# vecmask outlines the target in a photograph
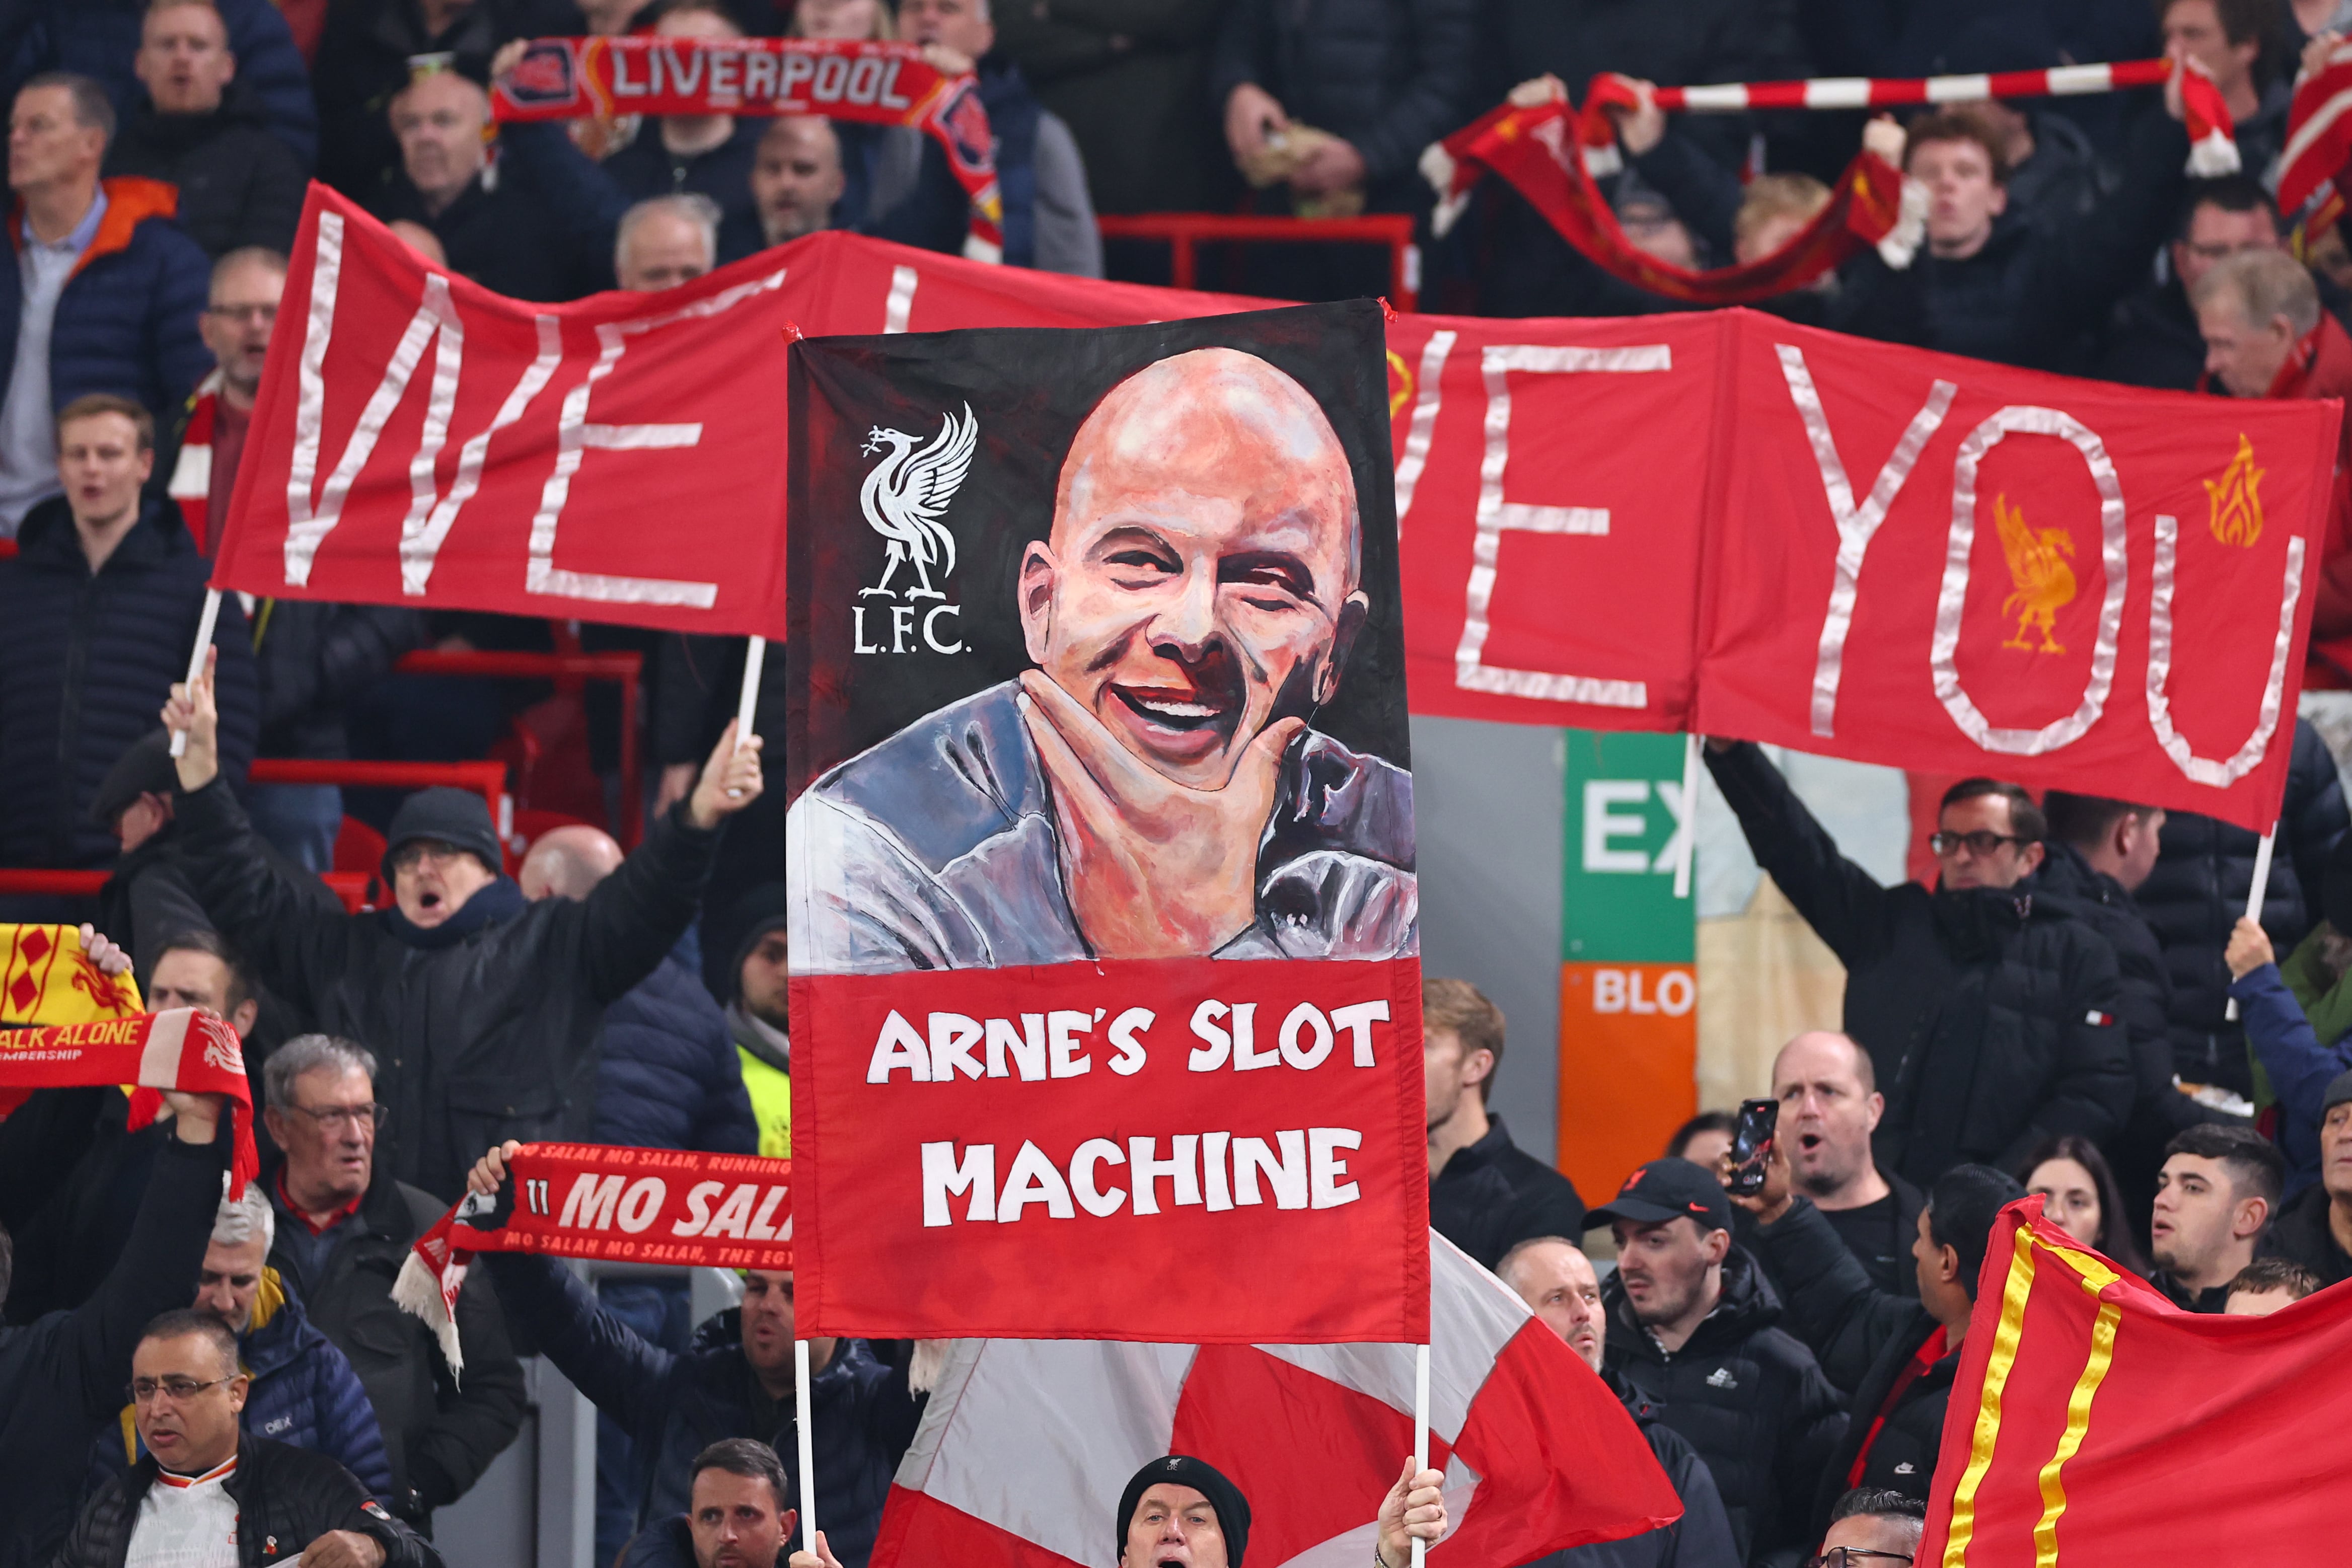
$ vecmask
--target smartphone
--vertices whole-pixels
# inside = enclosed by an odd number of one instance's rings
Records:
[[[1750,1197],[1760,1191],[1764,1183],[1766,1157],[1776,1130],[1779,1103],[1771,1099],[1750,1099],[1740,1103],[1730,1155],[1734,1166],[1726,1191],[1737,1196]]]

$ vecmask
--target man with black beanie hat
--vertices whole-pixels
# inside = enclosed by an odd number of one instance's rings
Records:
[[[730,725],[689,796],[658,819],[640,847],[583,900],[527,901],[502,871],[502,847],[481,797],[447,788],[418,791],[394,816],[383,863],[395,907],[355,915],[321,916],[310,900],[315,880],[271,864],[242,809],[220,779],[210,678],[174,688],[163,722],[189,737],[176,767],[186,869],[205,910],[275,993],[312,1018],[318,1030],[366,1045],[379,1060],[373,1094],[388,1108],[374,1151],[377,1170],[450,1202],[463,1194],[466,1174],[478,1150],[508,1139],[585,1138],[591,1131],[603,1012],[661,963],[693,918],[724,820],[757,799],[762,785],[756,737],[739,748]]]
[[[1243,1568],[1252,1515],[1247,1500],[1227,1477],[1205,1461],[1189,1456],[1171,1455],[1150,1460],[1126,1483],[1115,1518],[1118,1568]],[[1426,1469],[1415,1474],[1409,1460],[1379,1510],[1375,1568],[1407,1568],[1414,1538],[1434,1544],[1444,1535],[1447,1524],[1440,1471]],[[788,1568],[840,1568],[820,1531],[815,1535],[816,1551],[793,1553]]]

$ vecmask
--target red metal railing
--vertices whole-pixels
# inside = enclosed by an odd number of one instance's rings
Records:
[[[1156,240],[1171,245],[1172,286],[1197,288],[1197,246],[1205,243],[1371,244],[1386,246],[1391,257],[1390,301],[1396,309],[1409,311],[1416,308],[1417,291],[1412,283],[1413,218],[1405,214],[1368,214],[1356,217],[1315,219],[1189,213],[1168,213],[1098,217],[1098,226],[1105,238]]]
[[[635,651],[550,653],[420,650],[404,655],[395,666],[401,673],[488,678],[548,679],[575,688],[585,680],[611,680],[620,686],[621,842],[634,848],[642,834],[642,757],[635,740],[643,676],[643,656]],[[494,814],[498,800],[491,796]]]

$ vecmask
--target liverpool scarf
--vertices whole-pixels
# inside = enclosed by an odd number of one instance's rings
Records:
[[[918,126],[938,141],[972,210],[965,254],[975,260],[1001,260],[1003,214],[989,123],[972,75],[948,77],[926,62],[917,46],[892,43],[777,38],[705,40],[641,37],[575,37],[533,39],[514,68],[493,85],[493,115],[500,121],[559,120],[634,113],[662,115],[814,115],[859,123]]]
[[[1505,179],[1574,247],[1611,275],[1667,298],[1711,307],[1754,303],[1804,286],[1873,246],[1891,267],[1907,267],[1923,236],[1927,195],[1895,169],[1867,152],[1858,153],[1833,186],[1832,202],[1808,225],[1771,255],[1729,267],[1696,271],[1671,266],[1640,250],[1625,236],[1596,181],[1621,169],[1611,108],[1631,108],[1636,100],[1631,79],[1611,72],[1593,77],[1580,111],[1561,101],[1504,105],[1425,150],[1420,167],[1440,195],[1433,225],[1441,235],[1452,226],[1478,180],[1489,171]],[[1895,80],[1837,79],[1655,89],[1659,108],[1694,112],[1734,112],[1751,109],[1855,109],[2107,90],[2163,81],[2170,62],[2158,60],[1999,75]],[[2188,172],[2198,177],[2232,172],[2239,166],[2228,109],[2210,77],[2192,62],[2181,88],[2191,147]]]
[[[77,927],[65,925],[0,924],[0,1026],[73,1023],[133,1016],[143,1010],[136,983],[131,975],[109,976],[82,950]],[[0,1120],[5,1120],[32,1092],[32,1088],[13,1086],[0,1077]]]
[[[393,1287],[395,1301],[433,1327],[452,1372],[462,1374],[463,1361],[455,1321],[456,1305],[471,1257],[481,1252],[520,1252],[646,1263],[773,1270],[792,1269],[790,1162],[700,1152],[571,1144],[533,1144],[520,1147],[508,1163],[509,1179],[495,1198],[470,1193],[418,1239]]]
[[[259,1168],[251,1126],[252,1102],[239,1040],[233,1028],[208,1010],[181,1009],[0,1033],[0,1089],[33,1089],[135,1083],[127,1126],[135,1132],[155,1120],[163,1090],[221,1093],[236,1103],[230,1197],[237,1197]]]

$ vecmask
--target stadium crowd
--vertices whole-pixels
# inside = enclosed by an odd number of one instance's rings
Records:
[[[319,1568],[437,1563],[432,1524],[518,1436],[527,1355],[544,1356],[599,1406],[597,1563],[771,1568],[795,1503],[790,1274],[748,1274],[740,1307],[694,1324],[682,1281],[583,1281],[542,1258],[496,1256],[457,1298],[463,1381],[390,1291],[403,1258],[505,1140],[550,1137],[786,1156],[791,1138],[782,802],[731,727],[741,644],[616,628],[229,596],[203,691],[178,690],[251,418],[309,177],[363,204],[435,263],[527,300],[664,287],[826,227],[960,252],[968,206],[940,150],[915,129],[711,115],[494,126],[486,87],[530,37],[583,34],[906,40],[979,80],[1003,191],[1005,265],[1164,282],[1165,256],[1099,236],[1096,215],[1171,211],[1427,214],[1422,150],[1526,83],[1632,76],[1608,196],[1635,245],[1685,267],[1755,259],[1802,227],[1858,144],[1897,161],[1929,193],[1924,252],[1899,272],[1874,252],[1765,308],[1850,332],[2018,364],[2220,396],[2318,398],[2352,391],[2352,256],[2331,230],[2305,243],[2272,197],[2298,63],[2347,21],[2339,0],[2117,0],[2066,7],[1579,0],[0,0],[15,266],[0,286],[0,865],[106,872],[97,901],[8,898],[6,918],[91,920],[155,1006],[208,1008],[247,1040],[268,1158],[259,1186],[215,1203],[229,1145],[218,1097],[184,1094],[136,1133],[117,1090],[43,1090],[0,1124],[0,1567],[222,1563],[220,1521]],[[1510,1285],[1620,1396],[1686,1505],[1679,1524],[1559,1563],[1874,1567],[1910,1560],[1993,1216],[2026,1190],[2069,1232],[2196,1312],[2266,1312],[2352,1275],[2352,836],[2336,758],[2303,722],[2261,920],[2244,920],[2255,835],[2211,819],[1969,779],[1941,800],[1935,885],[1882,886],[1844,855],[1756,746],[1709,742],[1705,758],[1761,865],[1846,967],[1843,1030],[1790,1040],[1757,1091],[1780,1106],[1761,1188],[1730,1197],[1731,1114],[1704,1113],[1598,1207],[1511,1136],[1488,1103],[1506,1023],[1468,981],[1424,982],[1432,1224]],[[658,781],[647,822],[578,821],[539,835],[518,864],[480,795],[443,788],[382,801],[325,785],[247,782],[255,758],[456,760],[487,755],[546,688],[394,673],[413,649],[547,649],[559,637],[645,655],[650,701],[639,734],[591,703],[585,755],[608,781],[634,747]],[[1898,124],[1847,112],[1666,118],[1650,85],[2021,69],[2163,54],[2199,61],[2229,102],[2244,173],[2190,181],[2177,93],[1950,105]],[[1499,181],[1485,183],[1465,222],[1420,245],[1426,306],[1494,315],[1607,315],[1682,308],[1604,273]],[[814,1467],[839,1563],[861,1568],[922,1408],[906,1343],[814,1342]],[[1269,246],[1206,282],[1288,298],[1376,293],[1385,274],[1344,247]],[[381,910],[354,915],[323,884],[352,817],[381,836]],[[2315,643],[2352,632],[2352,564],[2338,529],[2321,571]],[[1127,1537],[1134,1564],[1196,1539],[1181,1508]]]

